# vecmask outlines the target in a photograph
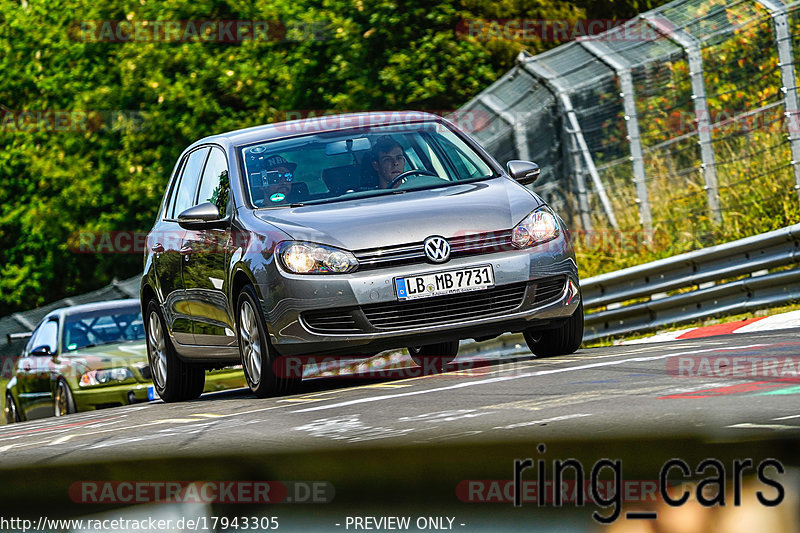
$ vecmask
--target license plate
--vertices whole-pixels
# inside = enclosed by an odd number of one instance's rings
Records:
[[[493,268],[489,265],[439,272],[415,276],[395,278],[395,286],[399,300],[407,300],[485,289],[494,285]]]
[[[148,400],[151,401],[155,401],[153,400],[159,399],[159,397],[156,392],[154,386],[149,386],[148,389]]]

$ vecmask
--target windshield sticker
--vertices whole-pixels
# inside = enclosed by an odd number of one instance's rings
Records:
[[[270,201],[273,202],[279,202],[284,200],[286,196],[282,193],[276,193],[270,196]]]

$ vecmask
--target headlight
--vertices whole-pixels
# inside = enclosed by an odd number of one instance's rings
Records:
[[[132,372],[127,368],[113,368],[111,369],[105,369],[93,370],[85,373],[81,376],[80,383],[82,387],[108,384],[112,382],[123,382],[134,378]]]
[[[283,266],[292,273],[309,274],[347,273],[357,269],[358,262],[352,253],[332,247],[313,243],[292,241],[281,242],[278,248],[277,254]]]
[[[548,207],[542,206],[531,213],[516,226],[512,231],[512,242],[514,246],[521,248],[529,247],[549,241],[555,238],[559,235],[559,229],[556,217]]]

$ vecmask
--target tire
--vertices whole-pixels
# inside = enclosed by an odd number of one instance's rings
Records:
[[[252,393],[260,398],[290,394],[296,390],[302,380],[302,376],[290,376],[288,370],[276,372],[277,362],[281,363],[266,334],[266,324],[258,296],[251,285],[246,285],[238,295],[236,309],[236,321],[237,339],[242,365],[247,383]],[[288,369],[289,365],[281,365]]]
[[[10,393],[7,393],[5,397],[4,413],[5,423],[8,424],[17,423],[21,422],[21,417],[15,401]]]
[[[157,393],[163,401],[169,403],[196,399],[202,394],[205,381],[205,371],[203,367],[184,362],[178,356],[166,331],[165,323],[158,305],[154,300],[150,300],[147,306],[145,323],[146,331],[148,360],[153,378],[153,383]]]
[[[59,417],[68,415],[76,412],[76,408],[73,395],[68,384],[63,379],[59,379],[57,382],[54,397],[54,416]]]
[[[560,328],[547,330],[528,330],[524,331],[524,337],[529,348],[537,357],[546,357],[571,354],[580,347],[582,341],[584,326],[583,306],[581,302],[576,310]]]
[[[426,371],[433,370],[439,373],[456,358],[460,342],[456,340],[415,347],[408,347],[409,354],[414,363]]]

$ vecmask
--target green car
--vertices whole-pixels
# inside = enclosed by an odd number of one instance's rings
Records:
[[[33,332],[21,356],[14,366],[14,373],[6,387],[4,406],[4,419],[9,423],[149,401],[157,398],[152,382],[145,341],[145,334],[139,302],[136,298],[86,304],[57,309],[46,315]],[[209,372],[205,385],[204,392],[243,387],[245,383],[241,368],[228,368]]]

